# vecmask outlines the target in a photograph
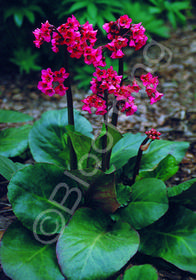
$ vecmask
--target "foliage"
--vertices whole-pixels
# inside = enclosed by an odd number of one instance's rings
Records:
[[[159,139],[160,133],[154,129],[146,131],[145,135],[129,133],[121,134],[117,128],[118,111],[123,112],[122,108],[126,105],[125,115],[132,115],[137,109],[133,102],[135,98],[130,94],[139,92],[140,88],[135,79],[131,85],[127,85],[129,79],[124,79],[122,58],[124,54],[121,49],[128,45],[137,50],[145,44],[147,38],[141,25],[131,23],[131,19],[124,15],[117,20],[104,26],[112,42],[108,45],[114,59],[118,59],[118,73],[111,68],[101,69],[96,66],[100,63],[103,67],[105,60],[99,48],[94,48],[95,33],[88,22],[84,27],[72,16],[69,20],[76,28],[71,31],[83,41],[82,55],[86,64],[92,63],[96,68],[92,82],[93,95],[83,100],[84,104],[83,110],[97,109],[96,114],[103,115],[103,124],[98,137],[94,138],[90,122],[74,109],[69,75],[64,68],[54,72],[49,68],[42,70],[42,80],[38,84],[40,89],[49,96],[54,95],[53,86],[59,95],[67,95],[68,108],[46,112],[33,125],[27,124],[17,127],[5,129],[0,132],[0,174],[10,181],[8,187],[8,198],[17,219],[6,231],[2,239],[1,260],[4,272],[14,280],[34,279],[39,280],[49,279],[91,280],[110,279],[110,277],[123,278],[119,274],[124,272],[123,279],[158,279],[158,275],[153,266],[146,264],[132,267],[128,269],[127,265],[135,255],[140,256],[144,254],[156,258],[161,258],[179,268],[196,274],[196,249],[195,179],[167,188],[166,181],[175,174],[189,146],[189,142],[178,142]],[[57,31],[52,42],[55,51],[62,42],[62,35],[59,30],[65,31],[65,24],[58,29],[47,22],[34,32],[38,48],[45,41],[50,41],[51,32]],[[158,78],[148,74],[140,76],[151,104],[159,100],[164,94],[157,92]],[[27,122],[33,120],[30,116],[11,111],[0,110],[1,122]],[[33,164],[23,165],[9,159],[21,155],[29,147],[34,161]],[[70,56],[78,58],[76,50],[76,44],[80,47],[80,40],[76,40],[69,45]],[[107,120],[107,113],[113,108],[111,124]],[[112,46],[117,40],[121,40],[117,49]],[[112,93],[115,94],[112,105]],[[88,49],[87,56],[84,49]],[[129,33],[129,39],[125,38]]]
[[[120,1],[115,0],[111,2],[112,1],[106,0],[107,1],[99,0],[92,1],[87,0],[79,1],[75,0],[69,1],[71,0],[66,0],[62,1],[62,5],[63,6],[56,10],[59,17],[60,18],[62,18],[69,15],[73,14],[79,19],[82,24],[86,22],[87,21],[91,22],[95,27],[96,24],[103,33],[102,25],[103,27],[104,22],[113,20],[113,21],[117,20],[115,15],[119,16],[121,14],[122,10],[122,4],[118,2]]]
[[[123,12],[127,14],[136,22],[142,22],[146,29],[148,34],[152,37],[156,35],[166,38],[170,37],[170,31],[169,27],[166,26],[164,20],[159,16],[154,15],[151,11],[151,6],[145,2],[141,3],[142,2],[132,2],[124,0],[123,3]]]
[[[0,140],[1,144],[0,149],[0,154],[1,156],[10,157],[14,157],[19,156],[27,150],[28,146],[28,135],[30,131],[32,126],[30,124],[26,124],[19,127],[13,127],[4,129],[0,131]],[[33,118],[29,115],[18,112],[17,112],[10,110],[0,110],[0,123],[22,123],[33,120]],[[1,165],[4,165],[3,161]]]
[[[150,7],[150,12],[153,14],[160,14],[158,15],[165,13],[165,14],[167,18],[170,22],[172,24],[173,28],[176,28],[177,27],[177,23],[183,24],[183,26],[186,22],[186,18],[182,11],[187,10],[189,10],[191,7],[191,2],[190,0],[182,1],[175,1],[173,2],[161,0],[149,0],[153,5],[154,6]]]
[[[17,5],[12,5],[6,8],[4,15],[4,20],[7,20],[7,18],[12,17],[15,23],[18,27],[21,27],[23,25],[24,21],[24,17],[26,17],[29,22],[33,24],[34,22],[35,24],[35,17],[36,13],[37,13],[43,16],[44,13],[43,12],[41,8],[37,5],[30,5],[26,2],[28,1],[23,1]]]
[[[25,279],[28,274],[31,279],[45,279],[45,274],[50,279],[63,279],[55,259],[55,243],[57,239],[57,257],[63,274],[72,279],[106,279],[117,272],[138,250],[148,255],[161,257],[180,268],[195,273],[195,254],[193,250],[196,246],[190,242],[195,239],[195,213],[185,208],[180,208],[182,203],[188,207],[194,204],[192,200],[195,190],[195,179],[186,184],[168,189],[168,195],[164,182],[155,178],[143,178],[144,171],[140,172],[136,183],[130,187],[115,181],[112,175],[106,175],[98,182],[101,172],[95,169],[84,169],[84,172],[65,170],[66,165],[58,164],[58,154],[55,146],[48,146],[48,153],[55,164],[51,163],[47,158],[39,159],[43,162],[28,166],[18,165],[3,157],[2,158],[7,165],[7,171],[0,168],[1,174],[11,181],[8,187],[8,198],[12,205],[14,213],[22,224],[18,222],[9,227],[3,239],[1,252],[4,271],[13,279]],[[68,134],[68,130],[60,131],[66,124],[66,117],[64,121],[62,116],[66,116],[66,110],[45,112],[40,120],[35,123],[30,133],[30,143],[43,141],[57,143],[62,135]],[[163,160],[159,159],[159,165],[154,159],[150,150],[145,154],[150,156],[147,161],[151,170],[159,169],[150,173],[150,177],[165,178],[165,169],[171,162],[167,160],[175,156],[170,156],[171,144],[169,140],[165,146]],[[75,213],[68,227],[63,228],[71,216],[69,211],[77,200],[75,196],[68,195],[67,199],[62,202],[66,194],[64,186],[68,186],[69,193],[78,191],[77,196],[81,191],[83,198],[79,203],[79,208]],[[156,271],[150,267],[135,267],[136,271],[127,269],[123,279],[136,279],[136,273],[144,273],[145,269],[149,269],[151,279],[157,279]],[[130,139],[134,139],[135,135],[129,133],[116,143],[113,149],[117,151],[118,142],[122,149],[133,145]],[[187,143],[180,142],[174,153],[178,161],[175,161],[175,165],[179,163],[187,148]],[[37,148],[30,146],[35,157],[39,154],[45,153],[46,144],[42,144],[38,153],[34,152]],[[45,256],[41,271],[35,272],[34,268],[42,263],[42,251]],[[79,118],[78,123],[78,128],[83,126],[84,118]],[[128,153],[130,162],[134,160],[135,154]],[[83,133],[83,148],[88,138]],[[72,138],[73,145],[78,142],[78,138]],[[169,205],[168,201],[172,202],[172,208],[167,211]],[[54,122],[46,124],[46,120],[56,120]],[[123,167],[127,164],[122,157]],[[40,139],[34,140],[42,132]],[[60,237],[55,234],[61,231]],[[65,123],[60,125],[60,119]],[[40,125],[40,132],[36,131]],[[129,227],[136,228],[137,232]],[[16,250],[13,255],[13,246]],[[138,233],[141,240],[139,244]],[[55,189],[54,197],[51,196]],[[88,123],[89,130],[88,135],[91,130]],[[82,154],[77,160],[81,160]],[[164,168],[160,168],[164,162]],[[126,175],[128,171],[124,169]],[[174,174],[173,169],[170,174]],[[181,248],[179,253],[177,248]]]
[[[38,59],[39,55],[35,53],[33,55],[31,48],[24,49],[20,48],[16,50],[14,50],[14,57],[9,59],[11,60],[10,61],[18,66],[21,74],[25,72],[25,73],[29,74],[32,71],[36,71],[41,70],[41,67],[36,64],[36,62]]]

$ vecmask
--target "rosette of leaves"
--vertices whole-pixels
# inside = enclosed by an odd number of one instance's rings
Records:
[[[163,259],[181,269],[196,274],[196,254],[195,250],[196,230],[195,201],[196,180],[194,179],[168,189],[166,187],[165,181],[177,172],[177,167],[184,156],[189,144],[185,142],[175,142],[163,140],[156,140],[152,142],[150,147],[143,155],[140,172],[134,184],[126,185],[123,180],[132,176],[134,163],[141,143],[144,139],[144,135],[128,133],[121,135],[116,128],[109,126],[107,133],[113,137],[108,137],[108,152],[111,153],[110,168],[105,173],[99,169],[99,161],[101,157],[101,144],[106,131],[104,125],[99,136],[95,140],[91,133],[93,128],[79,113],[75,112],[76,125],[75,130],[71,127],[66,125],[66,110],[46,112],[41,119],[34,123],[29,136],[31,151],[36,163],[17,170],[12,170],[12,176],[8,188],[8,197],[18,221],[9,227],[3,237],[1,249],[1,259],[4,272],[13,280],[33,279],[40,280],[49,279],[93,280],[108,279],[112,276],[117,278],[135,254],[143,254]],[[125,271],[123,279],[139,279],[149,273],[148,278],[154,280],[158,278],[156,270],[151,266],[135,266]],[[66,140],[69,135],[76,154],[79,170],[70,170],[67,144]]]

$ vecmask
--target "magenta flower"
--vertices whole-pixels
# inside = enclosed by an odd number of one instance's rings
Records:
[[[64,68],[62,68],[58,71],[52,72],[53,71],[49,68],[45,70],[43,69],[41,73],[42,73],[41,77],[42,81],[39,81],[38,84],[38,89],[42,91],[43,93],[47,95],[52,96],[55,94],[62,96],[66,94],[66,90],[68,90],[68,87],[65,87],[63,84],[64,80],[68,78],[69,75]]]

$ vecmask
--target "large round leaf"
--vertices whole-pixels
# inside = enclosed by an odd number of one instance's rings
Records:
[[[179,164],[185,155],[186,152],[189,146],[189,142],[181,142],[162,140],[156,140],[151,143],[149,148],[143,153],[141,161],[140,170],[140,171],[153,170],[160,162],[162,160],[168,155],[172,155],[174,156],[176,160],[176,164]],[[136,162],[136,156],[134,156],[138,153],[134,152],[136,153],[131,156],[134,158],[130,158],[130,159],[126,164],[123,169],[125,169],[123,171],[127,177],[131,177],[133,174],[134,167]],[[123,147],[120,148],[123,150]],[[139,147],[138,148],[136,147],[137,151]],[[119,142],[122,141],[121,139]]]
[[[189,144],[190,143],[181,141],[182,142],[163,140],[156,140],[151,143],[151,144],[149,148],[144,154],[142,158],[141,165],[141,170],[148,170],[154,168],[166,155],[170,154],[174,156],[178,164],[179,163],[180,163],[184,156],[189,146]]]
[[[171,187],[167,189],[169,200],[178,204],[183,205],[192,210],[196,210],[196,178],[188,181],[186,181],[176,186]]]
[[[144,265],[134,266],[125,271],[125,273],[123,279],[124,280],[158,280],[158,275],[156,269],[152,266],[148,264],[146,264]]]
[[[140,251],[148,255],[156,257],[160,257],[173,264],[181,269],[196,273],[196,214],[190,210],[183,207],[175,207],[169,211],[158,221],[140,232],[141,242]]]
[[[1,249],[1,261],[4,271],[11,279],[16,280],[46,280],[63,280],[64,278],[61,273],[57,261],[55,251],[55,246],[48,244],[44,245],[35,240],[33,234],[25,228],[18,222],[11,225],[6,232],[3,237]]]
[[[0,155],[7,157],[13,157],[17,156],[21,154],[27,149],[28,145],[28,136],[32,126],[30,125],[23,125],[25,126],[10,128],[0,131]]]
[[[19,112],[11,110],[6,110],[0,109],[0,123],[6,123],[13,122],[11,123],[23,122],[32,121],[33,119],[34,118],[29,115]]]
[[[106,279],[122,268],[127,262],[136,252],[138,248],[139,240],[138,234],[126,223],[121,222],[113,224],[111,224],[111,220],[100,213],[90,209],[84,208],[76,211],[76,212],[69,224],[62,232],[57,243],[57,255],[61,270],[66,277],[71,280],[95,280]]]
[[[144,136],[139,133],[135,134],[129,133],[125,134],[124,134],[122,139],[119,140],[113,148],[112,150],[110,162],[111,165],[115,166],[116,169],[118,169],[125,165],[128,161],[131,158],[137,155],[138,150],[142,142],[145,138]]]
[[[69,152],[68,145],[66,139],[64,135],[67,131],[66,132],[66,127],[68,123],[67,109],[63,109],[61,110],[57,110],[45,112],[42,116],[40,120],[36,121],[29,136],[29,143],[32,154],[34,158],[37,162],[47,162],[56,164],[62,166],[67,167],[69,159]],[[81,116],[79,112],[75,111],[74,113],[75,121],[75,130],[82,133],[82,134],[92,138],[92,133],[91,135],[92,129],[91,124],[82,116]]]
[[[167,196],[166,187],[164,183],[160,180],[153,178],[146,178],[135,183],[132,187],[132,191],[129,206],[122,208],[121,207],[117,213],[123,220],[129,223],[136,229],[140,229],[147,226],[151,224],[160,218],[168,209],[168,200]]]
[[[14,213],[23,224],[24,226],[38,234],[50,235],[50,234],[59,232],[73,213],[73,211],[78,205],[82,199],[81,192],[77,187],[77,182],[68,178],[64,173],[64,169],[54,165],[46,163],[36,163],[38,164],[28,166],[18,171],[12,178],[8,187],[8,197],[13,209]]]

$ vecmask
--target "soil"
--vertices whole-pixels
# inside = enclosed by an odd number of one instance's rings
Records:
[[[118,127],[121,132],[140,132],[144,133],[147,129],[155,128],[162,133],[161,139],[184,141],[188,141],[190,146],[183,160],[180,165],[180,169],[174,177],[167,182],[168,186],[175,185],[190,179],[196,178],[196,71],[196,34],[194,30],[196,25],[196,19],[190,19],[186,27],[177,29],[168,40],[153,41],[135,55],[131,52],[128,52],[127,68],[126,75],[130,77],[134,76],[138,77],[146,71],[148,71],[158,76],[160,83],[158,87],[159,91],[164,93],[164,97],[156,104],[150,105],[147,97],[143,94],[135,98],[138,111],[133,116],[127,117],[122,114],[119,116]],[[42,113],[48,110],[62,108],[66,107],[66,97],[48,97],[40,93],[37,88],[37,83],[40,79],[39,75],[21,77],[15,73],[10,72],[10,74],[0,76],[0,109],[10,109],[23,112],[32,115],[35,119],[39,119]],[[15,218],[12,211],[6,196],[7,188],[7,183],[1,176],[0,181],[0,213],[2,214],[0,218],[0,239],[7,227]],[[159,280],[195,280],[196,276],[181,271],[175,268],[168,270],[158,268]],[[73,88],[74,98],[74,107],[80,111],[82,106],[81,100],[88,95],[86,91],[79,91],[76,84]],[[94,132],[97,133],[101,125],[101,118],[83,112],[93,125]],[[0,269],[0,280],[9,280]]]

